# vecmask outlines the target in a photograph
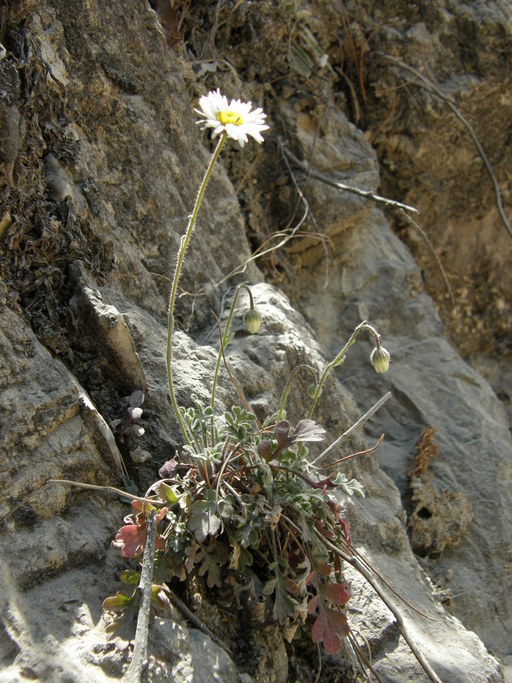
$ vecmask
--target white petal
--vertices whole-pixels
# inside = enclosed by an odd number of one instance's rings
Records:
[[[243,102],[239,99],[232,99],[229,103],[226,97],[217,89],[200,98],[199,103],[200,109],[194,110],[201,119],[197,123],[203,128],[212,128],[212,139],[224,131],[232,139],[238,141],[242,148],[247,141],[247,135],[251,136],[259,143],[263,142],[262,132],[270,127],[264,123],[266,116],[261,107],[251,110],[252,102]],[[229,112],[240,116],[243,122],[239,125],[232,123],[222,124],[217,117],[220,112]]]

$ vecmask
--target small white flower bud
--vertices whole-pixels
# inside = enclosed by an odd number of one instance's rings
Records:
[[[260,328],[262,320],[262,316],[257,310],[253,309],[249,309],[244,316],[244,320],[247,331],[251,334],[254,334],[258,332]]]
[[[385,373],[389,370],[390,360],[390,353],[384,347],[376,348],[372,351],[370,359],[373,366],[375,370],[379,373]]]

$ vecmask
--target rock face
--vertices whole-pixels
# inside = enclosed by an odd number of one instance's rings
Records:
[[[412,249],[422,269],[428,290],[438,302],[450,336],[466,359],[487,377],[511,417],[510,346],[512,276],[508,264],[512,256],[512,229],[510,224],[511,108],[512,17],[510,3],[502,1],[460,3],[437,0],[431,3],[365,3],[367,33],[373,27],[376,32],[369,43],[366,67],[372,74],[367,126],[381,162],[383,190],[418,207],[421,212],[419,221],[433,242],[448,274],[454,297],[451,301],[432,253],[416,229],[399,217],[393,222]]]
[[[165,362],[169,273],[208,158],[205,139],[195,125],[191,98],[218,85],[230,95],[258,99],[267,109],[273,128],[264,147],[230,148],[214,173],[185,265],[175,341],[178,401],[187,406],[192,394],[207,398],[217,353],[216,328],[210,308],[222,318],[233,281],[249,280],[264,322],[259,335],[249,337],[237,322],[228,360],[257,415],[273,414],[291,370],[302,362],[319,369],[338,351],[362,318],[377,326],[393,359],[388,376],[376,375],[369,363],[370,346],[364,341],[350,350],[341,374],[327,385],[317,413],[332,442],[390,388],[394,397],[346,447],[354,451],[369,447],[384,432],[387,438],[377,454],[349,461],[344,472],[364,484],[366,499],[346,501],[356,547],[424,617],[393,597],[413,638],[443,681],[502,681],[501,665],[486,651],[507,658],[511,640],[512,443],[504,409],[484,379],[469,367],[444,336],[443,326],[409,249],[392,233],[385,215],[368,199],[342,192],[312,177],[303,188],[303,200],[297,212],[296,175],[276,166],[279,132],[286,134],[290,148],[320,176],[375,191],[380,176],[374,150],[336,105],[320,106],[314,96],[324,82],[315,71],[309,84],[298,71],[298,48],[287,67],[282,39],[296,18],[321,41],[337,28],[310,14],[289,17],[283,8],[267,2],[236,4],[217,29],[231,66],[226,72],[211,29],[216,2],[179,17],[174,8],[161,25],[151,6],[139,2],[41,0],[1,10],[0,119],[2,123],[0,341],[3,361],[0,371],[0,512],[3,517],[0,539],[0,680],[120,680],[132,656],[126,634],[110,640],[101,616],[101,600],[116,591],[123,562],[109,545],[128,508],[116,497],[56,484],[40,490],[48,479],[67,479],[95,485],[120,486],[132,477],[144,491],[180,442],[168,395]],[[299,649],[254,633],[232,658],[174,610],[152,624],[149,677],[152,681],[283,681],[316,676],[316,647]],[[374,667],[384,681],[419,681],[427,678],[401,637],[392,616],[366,583],[354,575],[351,623],[370,642]],[[295,218],[277,241],[287,240],[287,256],[278,252],[258,270],[250,253],[291,216]],[[144,438],[122,432],[129,394],[144,389]],[[308,381],[300,380],[289,401],[290,421],[306,414]],[[336,680],[351,667],[340,658],[328,657],[322,680]],[[303,214],[305,204],[316,221],[305,239],[289,232]],[[218,391],[219,401],[228,407],[238,400],[232,384],[223,376]],[[245,30],[269,49],[256,70]],[[193,21],[196,31],[186,35],[199,58],[193,71],[182,33]],[[436,428],[430,449],[414,449],[426,427]],[[420,560],[411,551],[405,511],[412,521],[412,545]],[[269,84],[278,73],[286,75],[273,90]],[[182,44],[181,59],[172,51]]]

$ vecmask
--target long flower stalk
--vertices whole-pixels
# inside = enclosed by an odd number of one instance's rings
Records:
[[[191,443],[187,429],[180,412],[176,398],[173,384],[172,367],[172,345],[174,329],[174,311],[180,275],[185,256],[186,251],[194,229],[198,213],[204,194],[215,164],[226,141],[228,134],[224,132],[220,138],[213,153],[199,189],[193,211],[190,217],[186,232],[181,239],[180,247],[178,253],[176,267],[172,283],[169,304],[168,330],[167,347],[167,370],[169,389],[172,405],[183,437],[186,444],[190,445]]]

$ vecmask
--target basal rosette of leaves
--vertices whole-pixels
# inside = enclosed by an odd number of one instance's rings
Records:
[[[306,443],[323,441],[325,429],[311,419],[301,420],[294,428],[285,420],[260,424],[254,414],[237,407],[216,419],[211,408],[202,404],[194,397],[194,407],[182,410],[182,417],[192,436],[192,443],[184,449],[183,458],[168,461],[160,470],[161,479],[154,484],[146,496],[158,510],[158,528],[153,597],[155,606],[167,603],[169,590],[166,584],[174,580],[186,581],[194,576],[202,577],[209,589],[228,588],[239,604],[265,604],[265,616],[281,625],[290,641],[300,626],[310,628],[312,641],[323,644],[325,653],[338,653],[343,638],[350,634],[345,609],[350,597],[350,584],[345,580],[341,559],[327,547],[327,541],[345,550],[351,546],[350,528],[335,492],[364,495],[360,484],[339,473],[320,479],[308,469]],[[145,518],[152,504],[134,501],[133,511],[117,534],[114,544],[126,558],[141,556],[144,548]],[[129,596],[121,592],[105,600],[104,608],[122,613],[137,603],[138,572],[125,572],[121,579],[135,587]]]

